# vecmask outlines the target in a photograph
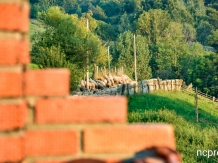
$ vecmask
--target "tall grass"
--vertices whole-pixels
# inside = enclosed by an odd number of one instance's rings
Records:
[[[130,123],[136,123],[140,122],[145,123],[165,123],[172,124],[174,127],[177,147],[178,151],[182,154],[184,163],[214,163],[218,162],[218,156],[209,158],[201,156],[197,156],[197,150],[218,150],[218,125],[217,121],[218,117],[216,113],[209,109],[214,109],[215,104],[209,104],[204,101],[200,101],[200,122],[198,125],[195,121],[195,115],[194,104],[189,95],[184,94],[180,92],[167,93],[161,92],[156,92],[156,93],[139,96],[133,96],[129,97],[129,110],[128,119]]]
[[[127,99],[129,99],[129,112],[135,111],[140,112],[142,112],[150,110],[159,110],[160,108],[164,108],[164,107],[174,111],[177,115],[181,115],[186,121],[193,123],[195,123],[195,119],[196,115],[195,112],[194,97],[178,91],[172,92],[167,92],[159,91],[154,93],[142,95],[135,96],[131,96]],[[202,127],[207,126],[218,126],[218,115],[217,104],[199,99],[198,104],[199,102],[199,121],[198,125]]]

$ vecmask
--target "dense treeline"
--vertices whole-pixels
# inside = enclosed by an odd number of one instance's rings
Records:
[[[112,66],[123,66],[126,72],[130,77],[134,78],[133,59],[133,35],[136,34],[137,50],[137,70],[139,79],[158,77],[165,79],[176,78],[181,78],[185,80],[187,84],[192,83],[201,90],[212,95],[217,96],[218,92],[218,57],[217,53],[218,47],[218,3],[214,0],[167,0],[163,1],[159,0],[31,0],[32,9],[31,14],[31,18],[37,18],[43,22],[46,30],[42,33],[38,33],[34,35],[32,54],[35,62],[40,64],[43,67],[51,67],[49,60],[44,57],[48,55],[55,60],[60,61],[60,55],[66,63],[58,64],[54,62],[52,67],[60,67],[66,64],[73,66],[72,70],[75,74],[71,81],[77,81],[82,77],[82,73],[77,73],[85,71],[87,63],[87,58],[90,59],[89,63],[91,69],[95,65],[106,66],[107,51],[106,46],[110,46],[111,61]],[[89,32],[86,31],[86,19],[89,19]],[[47,62],[41,62],[42,55]]]

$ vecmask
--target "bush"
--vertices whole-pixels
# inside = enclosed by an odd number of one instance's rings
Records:
[[[78,68],[76,64],[71,63],[65,59],[67,58],[63,52],[62,53],[59,46],[57,47],[52,46],[51,48],[44,48],[40,47],[37,49],[38,53],[38,55],[35,55],[33,58],[33,62],[39,65],[40,68],[67,68],[69,69],[71,74],[70,77],[70,86],[71,90],[76,90],[74,89],[78,88],[79,81],[81,80],[82,75]]]

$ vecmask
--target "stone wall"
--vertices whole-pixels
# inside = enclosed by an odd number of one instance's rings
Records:
[[[91,90],[79,91],[73,92],[74,95],[95,96],[103,96],[116,95],[120,96],[122,95],[126,95],[143,94],[153,92],[158,90],[171,91],[177,91],[181,90],[181,87],[183,83],[183,80],[181,79],[164,80],[158,79],[150,79],[148,80],[143,80],[138,82],[132,81],[127,84],[118,84],[117,86],[113,86],[108,88]]]

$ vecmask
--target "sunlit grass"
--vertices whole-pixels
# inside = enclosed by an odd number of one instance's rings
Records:
[[[174,125],[176,139],[177,149],[182,155],[184,163],[213,163],[218,162],[217,157],[212,157],[209,159],[206,157],[197,157],[196,154],[197,150],[217,150],[218,148],[218,111],[215,104],[201,99],[199,101],[199,123],[196,123],[195,118],[195,113],[194,96],[188,95],[181,92],[167,92],[159,91],[154,93],[142,95],[128,97],[128,104],[129,108],[128,119],[130,123],[166,123]]]

